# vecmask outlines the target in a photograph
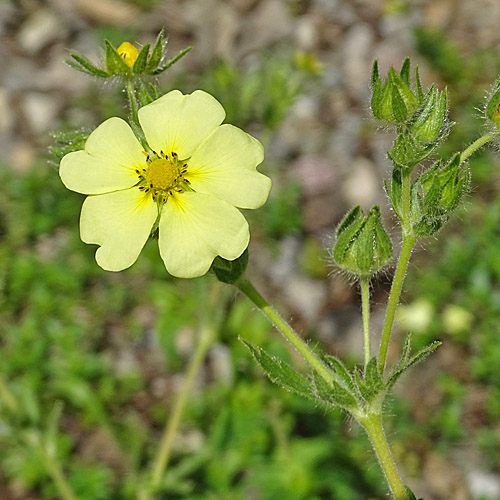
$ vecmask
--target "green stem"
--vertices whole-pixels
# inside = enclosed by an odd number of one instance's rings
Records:
[[[332,383],[332,376],[327,369],[316,355],[293,329],[265,299],[260,294],[246,276],[242,275],[234,285],[254,303],[304,358],[323,378],[327,383]]]
[[[470,156],[488,142],[495,138],[498,135],[494,133],[488,133],[481,137],[476,140],[461,153],[460,161],[462,162],[466,160]]]
[[[409,500],[405,488],[398,472],[390,449],[384,434],[381,415],[377,414],[370,414],[359,421],[364,428],[369,436],[378,458],[382,469],[385,475],[391,491],[396,500]]]
[[[402,206],[401,223],[403,235],[403,241],[401,251],[392,284],[387,306],[385,320],[382,333],[379,355],[379,365],[382,372],[384,371],[389,343],[395,316],[396,309],[398,304],[407,267],[416,238],[412,233],[411,225],[410,202],[411,190],[410,173],[410,169],[404,169],[402,173]]]
[[[398,304],[407,267],[411,254],[414,245],[416,240],[412,235],[404,237],[400,255],[394,276],[387,306],[386,315],[381,340],[379,356],[379,365],[382,372],[384,371],[389,343],[395,316],[396,309]]]
[[[126,86],[127,96],[130,104],[132,121],[137,125],[139,125],[138,114],[138,108],[137,101],[135,93],[135,89],[133,81],[130,78],[127,82],[127,88]]]
[[[208,350],[214,338],[214,330],[208,321],[201,329],[199,339],[194,353],[189,363],[184,381],[181,390],[176,399],[172,412],[165,427],[155,460],[153,465],[152,480],[151,484],[153,492],[157,491],[161,483],[167,465],[170,457],[171,446],[190,393],[194,382]],[[146,496],[141,498],[150,498]]]
[[[362,307],[363,324],[364,346],[364,350],[365,368],[370,360],[370,330],[369,323],[370,313],[369,290],[369,277],[361,277],[360,282],[361,289]]]
[[[44,443],[41,443],[41,451],[44,464],[56,487],[62,500],[77,500],[77,499],[66,479],[63,473],[60,465],[56,457],[52,456],[52,454],[48,452]]]

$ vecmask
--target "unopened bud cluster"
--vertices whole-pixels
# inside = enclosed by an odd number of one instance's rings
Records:
[[[434,85],[423,91],[417,67],[415,71],[415,80],[413,90],[410,75],[410,61],[407,57],[399,73],[392,66],[388,73],[387,81],[383,83],[378,71],[378,64],[375,60],[372,72],[372,93],[371,106],[374,117],[396,127],[397,136],[389,155],[395,167],[411,169],[431,154],[440,141],[447,136],[450,126],[448,119],[448,96],[446,90],[439,92]]]

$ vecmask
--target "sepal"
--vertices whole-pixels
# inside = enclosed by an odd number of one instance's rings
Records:
[[[59,165],[60,160],[68,153],[84,149],[85,143],[91,132],[84,130],[79,131],[61,132],[52,132],[51,135],[55,140],[55,144],[48,147],[49,151]]]
[[[218,256],[214,260],[210,269],[215,275],[219,281],[229,284],[234,284],[238,279],[244,275],[248,264],[248,249],[246,249],[241,256],[234,260],[230,261]]]

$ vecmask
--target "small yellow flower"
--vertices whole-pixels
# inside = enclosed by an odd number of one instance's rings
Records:
[[[136,60],[140,51],[139,49],[129,42],[125,41],[118,47],[117,51],[118,53],[129,67],[133,67]]]
[[[139,110],[139,121],[152,152],[146,153],[127,123],[118,117],[107,119],[89,137],[83,150],[67,154],[60,163],[60,177],[67,188],[88,195],[81,209],[80,232],[83,242],[101,245],[96,254],[97,263],[105,270],[119,271],[129,267],[136,261],[156,222],[158,223],[160,253],[168,272],[177,277],[190,278],[205,275],[216,255],[232,261],[244,253],[249,241],[248,224],[238,208],[258,208],[266,202],[271,186],[271,180],[255,169],[263,161],[263,148],[260,142],[240,129],[228,124],[221,125],[225,117],[225,110],[215,98],[200,89],[187,96],[174,90]]]

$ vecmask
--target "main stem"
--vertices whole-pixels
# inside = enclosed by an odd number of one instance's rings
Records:
[[[381,340],[379,356],[379,365],[382,372],[384,371],[389,343],[397,307],[402,288],[407,267],[416,238],[411,231],[410,208],[410,174],[409,170],[403,170],[402,177],[402,219],[403,241],[401,251],[392,284],[387,306],[386,315]]]
[[[378,458],[382,469],[385,475],[390,488],[393,495],[396,500],[409,500],[405,488],[398,472],[390,449],[383,431],[381,414],[368,414],[365,418],[360,420],[361,425],[364,427],[369,436]]]
[[[364,343],[364,352],[365,368],[370,360],[370,338],[369,323],[370,313],[369,290],[369,277],[362,277],[360,280],[361,291],[362,305],[363,327]]]
[[[295,348],[321,377],[330,384],[332,380],[332,376],[327,369],[316,355],[293,329],[265,299],[260,294],[246,276],[242,275],[234,285],[255,304],[283,335]]]
[[[208,323],[203,326],[201,331],[196,349],[190,361],[182,387],[175,402],[169,419],[167,423],[161,440],[153,467],[152,478],[152,491],[155,492],[159,487],[169,460],[172,442],[179,424],[182,415],[189,395],[192,389],[194,382],[205,357],[214,337],[214,331],[212,326]]]

